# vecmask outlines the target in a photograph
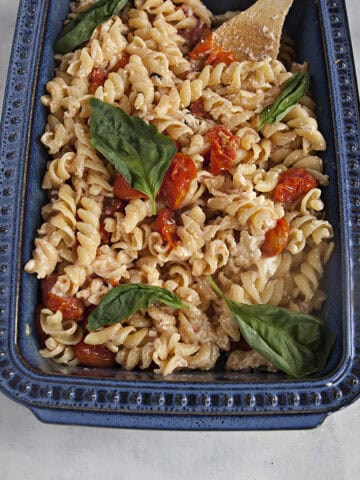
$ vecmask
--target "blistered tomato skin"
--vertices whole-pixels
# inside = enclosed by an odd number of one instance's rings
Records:
[[[160,192],[161,197],[164,199],[169,209],[176,210],[180,207],[186,196],[190,188],[191,182],[196,178],[197,172],[195,164],[192,159],[188,156],[178,152],[173,159],[171,164],[164,178]]]
[[[227,173],[232,168],[236,155],[238,144],[236,137],[227,129],[222,126],[218,125],[207,131],[207,138],[211,141],[210,154],[210,170],[213,175],[218,175]]]
[[[207,65],[211,65],[216,66],[221,63],[225,63],[228,66],[232,63],[236,61],[236,58],[234,52],[225,50],[221,47],[217,47],[217,48],[212,49],[205,63]]]
[[[171,247],[174,248],[179,244],[179,238],[177,234],[177,226],[175,220],[174,214],[171,210],[165,209],[157,215],[155,223],[155,230],[161,234],[164,240],[168,242]]]
[[[105,82],[108,77],[108,72],[98,67],[94,67],[90,74],[88,78],[89,82],[89,93],[94,94],[99,86],[103,86]]]
[[[290,228],[287,220],[283,217],[277,221],[277,223],[275,227],[267,232],[265,236],[265,241],[262,247],[262,251],[263,255],[267,257],[271,257],[279,255],[285,249],[287,245]]]
[[[203,37],[189,54],[190,58],[193,60],[197,60],[200,58],[202,58],[210,53],[213,46],[213,36],[211,31],[207,30],[204,35]]]
[[[74,353],[76,357],[79,361],[81,365],[88,367],[107,368],[112,368],[115,364],[115,354],[104,347],[100,345],[89,345],[81,341],[80,343],[74,346]]]
[[[140,199],[146,199],[147,197],[146,195],[138,190],[132,188],[128,181],[121,175],[117,175],[115,179],[114,186],[113,185],[114,190],[114,194],[119,198],[123,200]]]
[[[317,180],[310,174],[303,169],[299,168],[292,168],[279,175],[278,183],[274,190],[274,200],[285,203],[294,203],[311,190],[317,186]]]
[[[62,296],[52,293],[51,290],[57,280],[57,274],[50,274],[46,279],[42,280],[41,284],[42,296],[42,303],[44,307],[49,309],[54,312],[57,311],[61,311],[64,320],[81,320],[83,316],[84,312],[84,305],[80,299],[74,297],[66,296]]]

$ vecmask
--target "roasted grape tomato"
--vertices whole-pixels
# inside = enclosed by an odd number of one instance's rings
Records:
[[[295,202],[312,189],[317,186],[317,180],[310,174],[303,169],[299,168],[292,168],[279,175],[278,183],[274,190],[274,200],[281,202],[291,203]]]
[[[267,232],[265,236],[265,240],[262,246],[262,252],[264,256],[271,257],[278,255],[286,248],[288,241],[289,232],[290,228],[287,220],[283,217],[277,221],[277,223],[275,227]]]
[[[94,67],[91,72],[88,78],[89,82],[89,93],[94,94],[99,86],[103,86],[105,82],[108,77],[108,72],[100,68],[96,67]]]
[[[161,234],[164,240],[168,242],[172,248],[175,248],[179,242],[179,238],[177,234],[177,226],[175,220],[174,213],[166,208],[158,214],[155,223],[155,230]]]
[[[205,63],[207,65],[211,65],[215,66],[221,63],[225,63],[228,66],[236,60],[235,54],[234,52],[225,50],[221,47],[217,47],[213,49],[212,49]]]
[[[227,129],[221,125],[217,125],[207,132],[207,136],[211,142],[210,153],[210,169],[212,174],[215,175],[223,174],[227,172],[231,169],[236,156],[238,144],[236,137]]]
[[[123,200],[140,199],[144,199],[148,197],[143,193],[138,190],[132,188],[128,181],[121,175],[117,175],[115,179],[114,186],[113,185],[114,190],[114,194],[119,198]]]
[[[104,347],[100,345],[89,345],[83,342],[81,342],[74,346],[74,353],[76,357],[79,361],[81,365],[88,367],[109,368],[115,365],[115,354]]]
[[[84,310],[84,306],[83,302],[79,299],[74,297],[58,295],[51,292],[52,287],[54,286],[57,280],[58,276],[55,274],[50,274],[46,279],[42,280],[41,284],[42,296],[42,303],[44,307],[49,309],[54,312],[59,310],[62,314],[64,320],[81,320],[83,316]]]
[[[196,178],[197,172],[196,167],[191,157],[178,152],[174,157],[170,166],[164,178],[162,185],[160,194],[165,201],[167,205],[171,210],[175,210],[179,208],[184,200],[190,188],[191,182]]]
[[[210,30],[206,30],[202,39],[200,40],[189,54],[189,55],[192,60],[196,60],[200,58],[202,58],[210,53],[213,46],[213,36],[211,31]]]

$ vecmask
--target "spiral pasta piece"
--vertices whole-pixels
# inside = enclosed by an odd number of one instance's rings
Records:
[[[77,250],[79,264],[88,267],[96,257],[96,252],[101,240],[99,230],[99,220],[101,212],[100,206],[94,199],[87,197],[83,197],[80,202],[83,208],[77,209],[77,214],[80,220],[76,224],[78,232],[76,236],[79,243]]]
[[[27,273],[36,273],[38,279],[42,279],[51,274],[54,270],[58,261],[59,257],[58,251],[54,245],[44,238],[36,238],[34,244],[35,242],[35,248],[33,252],[33,258],[27,262],[24,268]]]
[[[79,362],[74,353],[72,346],[67,346],[51,337],[49,337],[45,342],[45,348],[39,350],[39,354],[44,358],[50,359],[54,362],[59,364],[72,366],[76,366]]]
[[[64,321],[63,319],[62,312],[58,311],[54,313],[48,309],[42,309],[40,315],[40,321],[41,327],[44,333],[52,337],[55,341],[59,342],[64,345],[74,345],[78,343],[82,339],[83,333],[82,329],[76,321]]]

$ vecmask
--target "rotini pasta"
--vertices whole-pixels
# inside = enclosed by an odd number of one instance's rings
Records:
[[[47,340],[40,350],[41,357],[72,366],[79,363],[76,346],[93,349],[104,348],[117,365],[127,370],[152,368],[156,373],[167,375],[182,369],[214,369],[220,356],[225,357],[227,370],[244,370],[264,367],[273,372],[274,367],[258,353],[244,344],[239,328],[205,279],[212,274],[230,300],[246,304],[269,304],[307,313],[320,308],[325,296],[321,289],[321,278],[332,251],[333,228],[325,218],[321,189],[330,182],[318,153],[326,149],[326,142],[318,127],[313,99],[306,95],[279,121],[259,127],[259,113],[278,97],[283,85],[294,73],[307,67],[293,64],[293,43],[287,38],[278,59],[265,58],[260,61],[207,62],[191,58],[188,53],[212,25],[212,15],[200,0],[135,0],[125,10],[97,27],[88,41],[73,52],[55,56],[58,63],[54,78],[48,82],[41,102],[50,111],[41,140],[50,155],[42,185],[50,198],[42,210],[43,223],[38,232],[32,257],[25,265],[25,272],[36,274],[59,304],[59,309],[41,308],[40,323]],[[123,109],[126,114],[139,117],[175,142],[178,152],[174,158],[190,159],[194,172],[176,207],[171,207],[163,185],[156,199],[158,217],[154,218],[150,200],[129,185],[130,194],[122,195],[115,188],[119,173],[94,147],[90,136],[92,98]],[[80,307],[81,317],[90,313],[115,286],[135,283],[161,287],[177,295],[190,308],[178,310],[156,303],[133,314],[122,321],[87,332],[78,318],[69,317],[62,304]],[[284,175],[299,172],[312,178],[311,186],[289,202],[278,199],[277,192]],[[268,256],[263,245],[280,220],[287,223],[288,230],[284,249]],[[95,0],[79,0],[71,3],[70,19],[87,9]],[[171,216],[170,229],[163,231],[156,222],[164,211]],[[216,171],[218,156],[229,165]],[[214,24],[232,17],[216,17]]]

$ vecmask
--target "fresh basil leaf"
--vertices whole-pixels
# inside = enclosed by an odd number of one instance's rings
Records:
[[[157,213],[155,201],[156,195],[160,188],[164,177],[176,152],[176,146],[170,138],[160,134],[154,126],[146,124],[140,117],[132,117],[126,114],[122,109],[93,98],[90,101],[91,110],[90,131],[92,145],[114,165],[117,171],[123,175],[133,187],[147,195],[151,201],[153,214]]]
[[[275,307],[271,305],[251,305],[241,304],[228,299],[226,297],[210,276],[208,281],[216,293],[225,301],[233,319],[238,325],[245,340],[250,346],[261,354],[278,369],[285,372],[292,377],[300,378],[311,374],[324,368],[326,361],[335,342],[335,335],[327,333],[321,320],[311,315],[293,311],[280,307]]]
[[[128,0],[99,0],[86,10],[82,12],[75,18],[66,24],[56,41],[54,47],[55,53],[59,53],[64,54],[72,51],[90,38],[95,28],[119,12],[126,4]]]
[[[309,88],[310,78],[308,72],[302,72],[292,76],[286,81],[278,98],[270,105],[266,107],[259,115],[260,123],[257,129],[261,130],[265,124],[272,124],[282,120],[292,109],[306,94]]]
[[[136,312],[141,308],[145,308],[160,302],[170,307],[177,309],[188,308],[175,294],[163,288],[149,285],[135,284],[122,284],[112,289],[106,294],[101,302],[89,316],[87,328],[92,331],[104,326],[108,326],[120,322]]]

